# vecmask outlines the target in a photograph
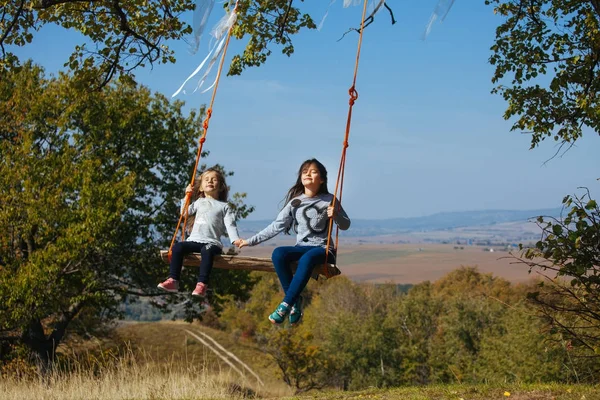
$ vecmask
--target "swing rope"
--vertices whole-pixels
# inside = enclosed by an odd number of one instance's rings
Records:
[[[221,57],[213,90],[209,106],[206,111],[206,115],[202,125],[203,129],[203,132],[198,142],[198,148],[194,167],[191,178],[190,185],[193,188],[199,163],[200,161],[204,142],[205,142],[209,126],[209,122],[212,115],[212,111],[224,63],[234,24],[232,24],[228,31],[226,41],[224,45],[223,52]],[[185,228],[187,224],[188,210],[192,194],[191,192],[186,194],[184,207],[180,215],[168,252],[168,259],[171,260],[172,253],[172,249],[175,243],[177,237],[177,233],[181,226],[181,240],[185,241]],[[232,11],[234,13],[237,11],[239,0],[237,0]],[[183,220],[183,227],[181,225]]]
[[[342,196],[346,159],[346,154],[349,143],[348,144],[352,117],[352,112],[355,101],[358,99],[358,93],[355,87],[357,76],[361,49],[367,8],[367,4],[368,0],[364,0],[363,10],[355,63],[354,73],[352,85],[348,91],[350,96],[348,113],[344,140],[343,144],[335,190],[333,194],[332,206],[335,208],[338,197],[338,187],[339,189],[339,201],[341,204]],[[330,218],[329,223],[328,232],[327,249],[329,249],[333,225],[333,218]],[[339,236],[339,227],[336,227],[335,249],[338,250]],[[323,269],[327,278],[331,277],[330,271],[326,268]],[[325,265],[328,265],[328,259],[329,251],[326,251]]]

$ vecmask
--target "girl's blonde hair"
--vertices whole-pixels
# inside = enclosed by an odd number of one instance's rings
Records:
[[[205,193],[201,190],[202,186],[202,181],[206,173],[212,172],[216,173],[218,180],[218,194],[217,199],[224,202],[228,202],[228,197],[229,189],[226,182],[224,174],[220,168],[216,167],[212,167],[203,171],[197,179],[196,179],[192,188],[192,195],[190,200],[190,204],[197,200],[199,198],[205,198]],[[186,230],[187,232],[191,232],[195,219],[195,215],[189,215],[187,219]]]
[[[218,180],[218,194],[217,199],[224,202],[228,201],[228,195],[229,189],[226,182],[224,173],[218,168],[214,166],[203,171],[201,175],[196,179],[194,185],[192,189],[192,197],[191,201],[194,201],[201,197],[204,198],[205,196],[204,192],[201,189],[202,182],[204,177],[207,173],[212,172],[216,173]]]

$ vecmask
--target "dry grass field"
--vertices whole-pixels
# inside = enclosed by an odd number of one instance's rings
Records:
[[[376,283],[392,282],[399,284],[414,284],[425,281],[434,281],[462,266],[477,266],[480,271],[504,278],[513,282],[522,282],[530,279],[536,274],[530,274],[527,267],[510,259],[507,251],[497,249],[493,252],[485,251],[483,246],[461,246],[445,244],[404,243],[400,244],[388,243],[341,243],[338,259],[338,265],[342,272],[352,280]],[[288,245],[288,242],[279,241],[266,245],[242,249],[241,255],[255,257],[269,257],[275,245]]]
[[[164,321],[151,323],[124,323],[117,328],[115,339],[127,341],[130,345],[126,353],[117,358],[109,355],[92,370],[78,369],[73,373],[65,374],[58,373],[41,379],[0,379],[1,399],[12,400],[42,399],[47,400],[103,400],[107,399],[124,400],[163,400],[237,399],[338,400],[372,399],[387,400],[397,399],[414,400],[437,399],[460,400],[486,400],[490,399],[521,400],[589,400],[600,399],[598,387],[582,385],[539,384],[533,385],[506,384],[502,385],[436,385],[380,389],[372,388],[354,392],[331,389],[297,395],[281,381],[273,361],[262,353],[256,345],[233,337],[229,334],[198,325]],[[214,344],[202,345],[189,332],[211,336],[222,348]],[[110,343],[96,343],[95,355]],[[232,364],[225,363],[213,350],[228,358]],[[243,367],[243,362],[255,372],[259,379]],[[94,344],[86,343],[86,351],[93,351]],[[241,362],[234,361],[234,354]]]

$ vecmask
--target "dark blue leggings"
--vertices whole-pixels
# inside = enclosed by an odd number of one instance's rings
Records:
[[[272,254],[272,260],[279,279],[285,294],[283,301],[290,305],[294,304],[307,284],[313,272],[314,268],[325,262],[326,254],[325,248],[318,246],[283,246],[275,248]],[[335,263],[335,257],[330,251],[328,259],[329,263]],[[295,274],[290,264],[295,261],[299,261]]]
[[[209,276],[213,266],[214,256],[222,253],[222,249],[218,246],[214,244],[210,245],[203,243],[188,241],[184,241],[175,243],[172,249],[172,254],[170,264],[170,277],[176,280],[180,280],[180,275],[183,263],[184,256],[194,252],[201,253],[201,261],[198,274],[198,282],[200,282],[208,284]]]

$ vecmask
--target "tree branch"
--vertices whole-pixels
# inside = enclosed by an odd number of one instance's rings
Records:
[[[392,9],[387,5],[386,1],[382,0],[378,4],[368,17],[366,17],[363,24],[362,29],[364,29],[374,22],[374,16],[383,5],[387,9],[390,14],[391,19],[391,23],[393,26],[396,22]],[[355,31],[360,34],[362,28],[351,28],[344,33],[337,41],[341,41],[349,32]]]
[[[2,49],[2,54],[5,55],[4,42],[16,24],[24,9],[24,2],[25,1],[21,0],[19,4],[19,6],[16,13],[13,17],[12,20],[9,25],[0,39],[0,46]],[[5,8],[3,11],[3,15],[2,20],[4,20],[4,16],[6,15]]]
[[[279,40],[280,42],[282,38],[285,30],[285,28],[293,2],[293,0],[289,0],[289,3],[283,20],[280,26]]]

